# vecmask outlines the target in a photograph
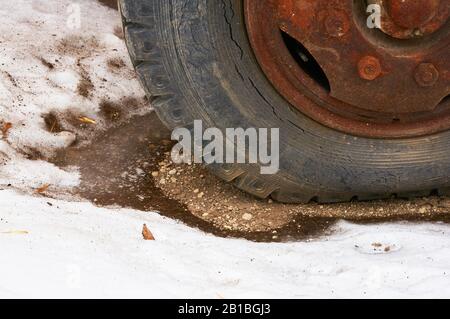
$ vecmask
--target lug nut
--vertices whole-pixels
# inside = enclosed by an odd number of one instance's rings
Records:
[[[379,60],[375,57],[371,56],[366,56],[361,59],[358,64],[358,68],[359,74],[362,79],[370,81],[374,80],[380,76],[382,72],[381,64]]]
[[[350,24],[349,19],[347,15],[344,11],[335,10],[331,10],[327,12],[324,22],[325,27],[326,31],[330,36],[335,37],[342,37],[348,32],[350,28]]]
[[[435,85],[439,78],[439,72],[435,66],[431,63],[421,63],[417,68],[415,72],[415,79],[418,84],[422,87],[430,87],[434,85]]]

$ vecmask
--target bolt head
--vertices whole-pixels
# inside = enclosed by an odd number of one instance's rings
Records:
[[[376,57],[370,56],[365,56],[359,61],[358,65],[358,69],[360,77],[365,80],[372,81],[376,79],[381,75],[382,71],[382,69],[380,61]]]
[[[434,86],[437,82],[439,78],[439,72],[437,68],[431,63],[421,63],[417,68],[415,72],[415,79],[419,86],[424,87],[429,87]]]
[[[326,14],[324,22],[325,29],[328,35],[332,37],[338,38],[344,36],[348,32],[350,28],[350,24],[348,16],[344,11],[336,10],[330,10]]]

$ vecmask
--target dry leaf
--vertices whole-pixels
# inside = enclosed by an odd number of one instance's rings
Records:
[[[80,117],[79,120],[80,122],[88,124],[96,124],[96,121],[90,118],[86,117]]]
[[[148,228],[146,224],[144,224],[143,227],[142,233],[144,240],[153,240],[151,241],[155,240],[154,236],[153,235],[149,229]]]
[[[8,122],[6,123],[4,123],[1,130],[3,137],[6,138],[10,129],[12,128],[12,123]]]
[[[47,191],[50,186],[50,184],[46,184],[41,187],[37,189],[36,188],[36,193],[42,194],[43,193]]]
[[[22,235],[29,234],[29,232],[27,231],[21,231],[18,230],[14,231],[8,231],[0,232],[0,234],[7,234]]]

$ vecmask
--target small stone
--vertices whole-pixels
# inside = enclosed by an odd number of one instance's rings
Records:
[[[177,172],[177,170],[175,169],[173,169],[169,171],[169,175],[175,175]]]
[[[159,176],[159,172],[155,171],[150,174],[154,177],[158,177]]]
[[[253,217],[253,215],[248,213],[244,213],[246,214],[243,214],[242,219],[248,221],[250,221]]]
[[[429,206],[423,206],[419,208],[419,213],[421,214],[425,214],[427,213],[429,208],[427,207]]]
[[[200,193],[196,196],[199,198],[203,198],[204,194],[203,192]]]
[[[197,194],[201,191],[199,189],[195,189],[193,192],[196,194]]]
[[[165,185],[166,184],[166,180],[165,179],[161,179],[160,182],[161,185]]]

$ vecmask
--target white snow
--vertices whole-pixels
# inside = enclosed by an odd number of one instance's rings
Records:
[[[88,203],[65,202],[32,197],[5,190],[0,192],[1,217],[0,222],[0,297],[37,297],[80,298],[86,297],[161,298],[165,297],[180,298],[243,298],[366,297],[450,297],[450,229],[447,225],[435,224],[412,225],[408,224],[389,224],[374,226],[359,226],[341,222],[335,235],[309,242],[278,244],[259,244],[243,240],[216,238],[155,214],[122,209],[107,209],[97,208]],[[156,237],[156,241],[144,241],[140,233],[145,222]],[[375,253],[373,243],[384,245]],[[393,248],[390,252],[383,251],[387,245]]]
[[[33,150],[38,150],[45,157],[51,156],[56,149],[66,147],[75,140],[75,134],[71,132],[49,133],[45,128],[43,116],[51,112],[62,113],[70,112],[94,119],[98,118],[99,104],[106,99],[113,102],[119,102],[123,97],[141,99],[145,95],[132,70],[128,55],[123,41],[115,35],[120,27],[120,20],[116,11],[105,7],[92,0],[0,0],[0,81],[0,129],[3,123],[11,123],[12,127],[5,138],[0,131],[0,164],[7,165],[0,170],[0,185],[12,184],[14,187],[23,189],[36,188],[48,183],[59,189],[66,189],[77,185],[79,176],[76,172],[67,173],[45,162],[37,163],[24,158]],[[91,81],[94,88],[87,98],[77,92],[78,85],[83,76]],[[127,67],[111,72],[107,62],[111,59],[119,59],[125,63]],[[140,110],[130,110],[130,112],[147,112],[152,109],[144,107]],[[50,68],[44,64],[42,60],[55,66]],[[98,125],[97,129],[102,130],[102,126]],[[75,23],[79,18],[79,26]]]
[[[153,213],[116,208],[98,208],[87,202],[49,199],[33,195],[32,189],[48,184],[67,190],[77,185],[79,178],[77,171],[65,172],[43,160],[35,161],[25,158],[26,151],[32,147],[41,150],[48,156],[57,149],[69,145],[75,137],[73,133],[65,132],[55,134],[45,131],[42,115],[52,111],[74,110],[96,120],[99,102],[107,95],[113,102],[129,95],[139,97],[143,94],[129,64],[125,47],[120,39],[113,34],[119,23],[117,13],[90,0],[78,0],[82,11],[81,30],[71,30],[67,27],[68,7],[73,0],[0,0],[0,122],[12,122],[12,129],[0,141],[0,298],[29,297],[33,298],[54,297],[60,298],[121,297],[229,298],[362,297],[450,297],[450,226],[437,223],[413,224],[402,223],[360,226],[344,222],[338,224],[333,235],[307,242],[259,244],[242,240],[217,238]],[[84,73],[88,75],[95,88],[88,99],[77,94],[77,84]],[[119,57],[129,66],[113,74],[106,69],[107,59]],[[140,233],[145,222],[157,240],[144,242]],[[41,58],[56,64],[51,70],[40,62]],[[60,50],[61,42],[71,49],[68,53]]]

